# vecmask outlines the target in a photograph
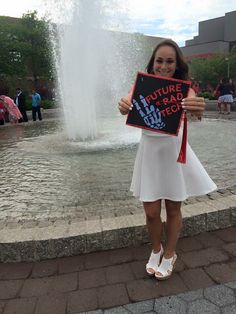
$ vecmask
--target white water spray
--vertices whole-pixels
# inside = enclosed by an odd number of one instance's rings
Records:
[[[141,52],[140,43],[135,36],[121,31],[121,30],[132,31],[132,27],[128,18],[128,8],[121,8],[122,1],[114,0],[74,0],[68,1],[68,7],[63,8],[63,3],[58,0],[54,0],[57,10],[53,9],[53,13],[57,13],[60,16],[63,23],[58,24],[58,39],[57,72],[60,98],[62,102],[68,137],[73,140],[81,140],[93,139],[97,137],[99,132],[99,118],[102,114],[108,116],[117,112],[117,103],[121,96],[127,94],[135,77],[136,73],[144,68],[145,60],[140,61]]]

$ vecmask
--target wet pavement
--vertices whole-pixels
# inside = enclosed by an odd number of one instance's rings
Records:
[[[96,218],[113,217],[128,214],[142,214],[142,209],[129,191],[131,177],[140,131],[134,128],[124,126],[123,116],[114,120],[115,132],[107,136],[105,131],[100,136],[95,147],[90,143],[68,143],[62,130],[62,125],[55,119],[45,119],[41,122],[37,121],[22,125],[0,128],[0,155],[1,159],[0,168],[1,176],[0,191],[1,195],[0,212],[0,221],[7,223],[13,223],[17,221],[44,221],[48,219],[74,219],[83,221]],[[199,123],[189,123],[189,142],[206,169],[219,188],[226,188],[235,184],[236,168],[234,152],[236,148],[235,125],[236,111],[229,115],[219,115],[214,112],[206,112],[206,119]],[[116,137],[117,133],[122,135]]]

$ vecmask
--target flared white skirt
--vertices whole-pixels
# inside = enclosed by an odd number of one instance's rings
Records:
[[[218,102],[221,103],[233,103],[233,98],[232,94],[229,94],[221,96],[218,98]]]
[[[204,195],[217,189],[217,185],[213,182],[189,145],[187,143],[187,159],[186,164],[179,163],[177,160],[181,144],[182,132],[180,132],[179,136],[170,136],[163,134],[156,134],[150,131],[143,131],[139,145],[135,161],[133,175],[130,189],[133,193],[133,195],[141,200],[146,202],[153,201],[160,199],[166,199],[176,201],[182,201],[192,196]]]

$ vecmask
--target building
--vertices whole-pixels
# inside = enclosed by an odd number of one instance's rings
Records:
[[[228,54],[233,46],[236,44],[236,11],[232,11],[225,14],[225,16],[199,22],[199,34],[190,40],[186,40],[185,46],[181,48],[185,56],[189,59],[193,57],[205,58],[212,55],[221,53],[224,54]]]

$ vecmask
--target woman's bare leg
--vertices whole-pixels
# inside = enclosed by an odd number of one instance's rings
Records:
[[[224,112],[227,113],[227,103],[224,103]]]
[[[167,239],[166,248],[165,246],[164,254],[165,258],[170,258],[173,256],[176,249],[177,242],[179,238],[180,232],[182,228],[182,221],[181,206],[181,202],[177,202],[168,200],[165,200],[167,217],[166,225]]]
[[[223,113],[223,104],[222,103],[218,103],[219,113]]]
[[[223,115],[224,111],[224,103],[222,103],[220,104],[221,108],[221,112]]]
[[[161,247],[161,239],[162,227],[162,223],[160,215],[161,211],[161,200],[156,200],[158,201],[150,202],[143,202],[144,209],[146,214],[146,222],[149,234],[153,249],[153,252],[156,253],[160,251]]]

